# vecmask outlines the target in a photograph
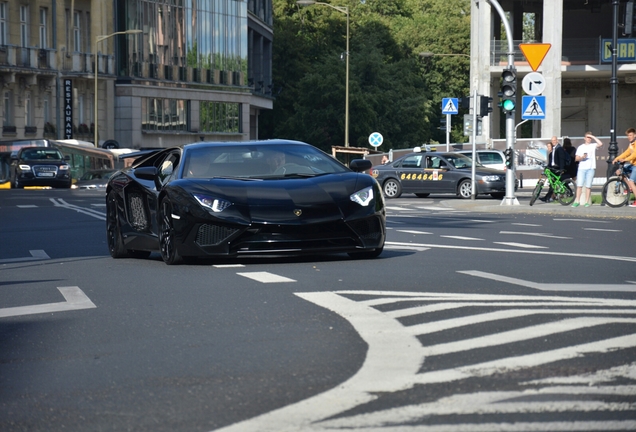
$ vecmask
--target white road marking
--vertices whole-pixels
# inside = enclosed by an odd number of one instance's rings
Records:
[[[36,208],[39,206],[35,205],[17,205],[18,208]]]
[[[106,204],[104,203],[100,204],[95,203],[91,204],[91,206],[96,207],[106,207]]]
[[[386,206],[385,208],[386,210],[399,211],[412,211],[412,209],[400,207],[390,206]]]
[[[302,401],[227,427],[220,431],[257,431],[261,432],[358,430],[366,432],[397,431],[460,431],[475,432],[480,431],[609,430],[631,430],[636,427],[636,421],[608,417],[606,421],[562,421],[542,422],[539,416],[536,422],[508,423],[503,416],[501,423],[464,423],[436,421],[436,416],[469,415],[468,421],[483,414],[553,413],[600,412],[625,416],[636,408],[636,404],[629,399],[636,391],[635,385],[615,385],[619,377],[636,377],[636,364],[605,372],[597,371],[609,385],[599,386],[599,380],[555,386],[550,382],[518,382],[519,387],[532,384],[533,388],[519,391],[502,391],[456,394],[431,402],[404,405],[384,410],[354,410],[384,395],[409,389],[418,384],[443,383],[475,377],[484,377],[580,357],[588,353],[607,353],[636,346],[636,333],[538,352],[533,352],[445,370],[419,372],[427,356],[434,356],[511,343],[585,328],[617,323],[630,325],[636,323],[636,318],[625,318],[625,314],[636,315],[636,300],[581,298],[551,296],[518,296],[345,290],[334,292],[296,293],[299,297],[323,307],[347,319],[368,345],[367,356],[362,366],[354,376],[332,389]],[[466,317],[424,323],[419,326],[403,326],[397,318],[397,311],[383,313],[374,306],[391,302],[401,305],[412,299],[431,301],[428,306],[409,308],[423,314],[422,308],[432,308],[426,312],[437,312],[441,306],[464,308],[468,305],[507,308],[487,314],[491,319],[496,314],[518,317],[521,309],[510,311],[507,307],[540,304],[544,307],[532,308],[530,314],[542,315],[555,310],[545,306],[560,306],[558,314],[566,311],[579,316],[559,321],[551,321],[518,329],[471,339],[423,347],[417,336],[427,332],[430,326],[449,324],[464,319],[466,325],[474,324],[476,316],[468,312]],[[368,300],[356,300],[348,295],[376,297]],[[622,316],[601,316],[608,313]],[[580,306],[592,306],[584,310]]]
[[[499,221],[491,220],[480,220],[472,219],[474,220],[469,220],[470,222],[485,223],[496,223]]]
[[[14,258],[4,259],[0,259],[0,264],[19,262],[31,261],[42,260],[47,260],[51,258],[42,250],[30,250],[31,257]]]
[[[523,223],[511,223],[511,225],[523,226],[538,227],[542,226],[541,224],[537,224]]]
[[[428,232],[413,230],[396,230],[399,232],[411,234],[433,234],[429,232]]]
[[[81,213],[94,217],[101,220],[106,220],[106,214],[90,208],[85,208],[67,203],[67,202],[62,199],[49,198],[52,203],[53,201],[54,206],[66,208]]]
[[[499,234],[516,235],[522,235],[531,236],[544,237],[558,239],[571,239],[571,237],[567,237],[557,236],[553,234],[547,233],[531,233],[527,232],[507,231],[500,231]]]
[[[636,262],[636,257],[631,257],[612,255],[604,255],[573,253],[567,253],[567,255],[561,252],[529,250],[493,248],[459,245],[424,244],[392,242],[386,242],[384,247],[391,246],[399,249],[402,245],[406,248],[411,248],[415,246],[427,248],[450,249],[455,249],[481,251],[493,252],[514,253],[556,256],[574,258],[582,258],[601,259],[615,261]]]
[[[401,247],[387,246],[385,243],[385,249],[390,250],[406,250],[425,251],[430,249],[431,248],[416,246],[399,246]]]
[[[234,268],[241,267],[239,268],[246,267],[242,264],[226,264],[224,265],[213,265],[213,267],[218,268]]]
[[[447,207],[424,206],[417,206],[416,208],[418,209],[425,210],[440,211],[447,212],[456,211],[455,209]]]
[[[498,244],[516,247],[526,248],[533,249],[533,248],[540,249],[546,249],[549,247],[534,245],[511,242],[494,242],[492,243]]]
[[[582,219],[563,219],[555,218],[554,221],[559,221],[559,222],[563,221],[570,222],[574,222],[597,223],[604,224],[613,223],[609,221],[598,220]]]
[[[58,287],[58,289],[65,298],[65,302],[52,303],[28,306],[15,307],[0,309],[0,318],[29,315],[35,314],[59,312],[92,308],[96,308],[96,306],[84,293],[78,286],[71,286],[69,287]]]
[[[537,283],[490,273],[478,271],[457,271],[460,273],[484,278],[494,280],[545,291],[604,291],[627,292],[636,292],[636,284],[583,284],[577,283],[567,284]]]
[[[256,281],[263,283],[277,283],[296,282],[296,280],[281,276],[272,273],[266,272],[249,272],[245,273],[237,273],[238,275],[249,278]]]
[[[607,229],[591,228],[583,228],[583,230],[595,231],[608,232],[622,232],[622,230]]]
[[[454,239],[463,240],[482,241],[484,240],[480,238],[467,237],[463,236],[454,236],[444,235],[440,235],[440,237]]]

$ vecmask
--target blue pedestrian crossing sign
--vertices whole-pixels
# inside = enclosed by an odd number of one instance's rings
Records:
[[[374,132],[369,136],[368,140],[370,144],[374,147],[379,147],[383,142],[383,136],[378,132]]]
[[[544,120],[546,116],[546,96],[532,96],[524,95],[522,98],[522,112],[521,119],[540,120]]]
[[[458,98],[443,98],[442,103],[442,114],[458,114]]]

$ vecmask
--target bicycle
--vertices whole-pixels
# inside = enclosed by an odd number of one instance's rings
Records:
[[[602,189],[602,198],[604,203],[606,203],[609,207],[616,208],[627,205],[631,194],[631,190],[627,182],[630,173],[625,172],[624,162],[619,162],[619,173],[616,175],[608,178]]]
[[[572,204],[575,200],[576,186],[571,178],[561,180],[559,175],[547,166],[543,165],[544,169],[534,189],[530,202],[530,206],[532,206],[540,195],[543,188],[546,184],[550,184],[558,202],[565,206]]]

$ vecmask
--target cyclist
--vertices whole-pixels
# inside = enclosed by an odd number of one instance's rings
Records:
[[[636,166],[636,129],[630,128],[625,132],[630,143],[627,149],[612,161],[614,163],[621,162],[625,162],[624,171],[627,173],[631,171],[631,173],[627,182],[635,197],[636,197],[636,169],[632,169],[635,164]],[[636,207],[636,200],[629,206],[632,207]],[[619,173],[617,170],[617,176]]]
[[[570,177],[565,172],[566,157],[565,150],[559,142],[557,137],[553,136],[547,146],[549,152],[548,157],[548,166],[557,176],[558,174],[560,180],[564,180]],[[550,186],[545,196],[539,199],[544,202],[550,202],[554,201],[552,184],[550,182]]]

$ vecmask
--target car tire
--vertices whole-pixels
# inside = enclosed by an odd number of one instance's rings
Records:
[[[429,196],[431,194],[429,193],[416,193],[415,195],[419,198],[425,198]]]
[[[470,199],[472,196],[472,189],[471,180],[467,179],[466,179],[462,181],[461,181],[458,186],[457,193],[458,196],[463,199]]]
[[[107,234],[107,242],[110,255],[114,258],[125,258],[129,257],[129,254],[125,247],[122,239],[117,208],[117,192],[110,192],[107,199],[107,212],[106,216]]]
[[[402,193],[402,188],[400,183],[397,179],[391,178],[384,182],[383,187],[383,191],[386,197],[391,199],[400,197]]]
[[[159,217],[159,232],[160,250],[163,261],[169,265],[174,265],[181,264],[183,260],[178,251],[176,245],[176,237],[171,216],[172,212],[172,206],[170,202],[166,197],[161,201]]]
[[[383,247],[379,247],[371,251],[358,252],[354,252],[348,253],[349,256],[354,259],[373,259],[378,257],[383,251]]]

